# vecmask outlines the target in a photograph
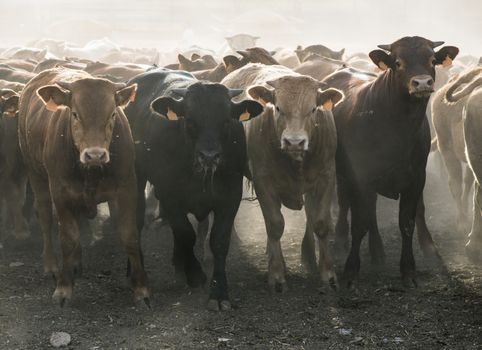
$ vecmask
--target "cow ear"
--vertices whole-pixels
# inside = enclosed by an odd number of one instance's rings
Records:
[[[274,90],[266,88],[266,87],[259,85],[257,86],[253,86],[249,88],[248,87],[247,94],[255,100],[259,101],[263,106],[267,104],[268,103],[273,103],[274,101]]]
[[[170,97],[159,97],[151,103],[151,109],[156,112],[164,116],[170,120],[177,120],[179,116],[184,116],[183,103],[183,99],[177,100]]]
[[[245,100],[238,103],[232,103],[232,118],[238,120],[242,122],[252,119],[257,116],[263,112],[263,106],[256,101],[250,100]]]
[[[319,106],[323,106],[324,109],[329,111],[340,102],[343,100],[344,96],[343,92],[337,89],[331,88],[327,88],[329,89],[323,90],[319,89],[317,95],[317,105]]]
[[[232,55],[228,55],[223,58],[223,61],[227,72],[229,73],[237,69],[239,65],[240,61],[238,58]]]
[[[192,53],[191,57],[191,61],[194,61],[200,59],[201,57],[200,55],[196,53]]]
[[[61,106],[66,106],[70,107],[71,95],[70,91],[62,88],[57,85],[47,85],[38,89],[37,93],[43,102],[47,110],[54,112]]]
[[[184,70],[189,69],[190,65],[192,62],[187,58],[181,54],[178,54],[178,58],[179,64],[180,65],[179,69]]]
[[[455,58],[458,54],[460,50],[456,47],[452,46],[445,46],[435,53],[435,64],[437,65],[441,65],[444,67],[450,66]]]
[[[126,87],[122,87],[116,91],[115,96],[116,106],[123,107],[127,107],[128,104],[135,101],[137,89],[137,84],[133,84]],[[123,83],[122,86],[126,86]]]
[[[394,61],[392,57],[384,51],[382,50],[377,49],[377,50],[370,51],[369,56],[375,65],[377,65],[380,69],[384,71],[390,68],[394,69]]]

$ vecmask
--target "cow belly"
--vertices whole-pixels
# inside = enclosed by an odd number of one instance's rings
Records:
[[[379,178],[376,182],[376,192],[388,198],[396,200],[399,199],[400,193],[404,190],[410,185],[413,180],[413,173],[407,169],[406,171],[399,170],[391,172]]]

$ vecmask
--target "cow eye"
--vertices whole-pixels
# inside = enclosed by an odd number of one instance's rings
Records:
[[[315,113],[318,107],[316,106],[312,109],[312,113]]]
[[[435,66],[437,61],[436,61],[435,57],[434,60],[433,58],[431,62],[433,67],[434,66]]]
[[[396,60],[395,63],[398,69],[399,68],[400,68],[402,64],[401,63],[399,60]]]
[[[277,106],[275,106],[276,111],[280,113],[280,108]]]
[[[78,120],[79,118],[77,113],[76,112],[72,112],[72,115],[75,120]]]

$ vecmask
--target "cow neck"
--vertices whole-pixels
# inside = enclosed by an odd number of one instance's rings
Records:
[[[377,108],[380,112],[377,118],[391,118],[396,126],[411,133],[416,133],[420,127],[426,115],[426,109],[429,98],[417,98],[409,95],[399,84],[396,80],[395,74],[390,68],[374,80],[370,87],[370,93],[364,98],[369,100],[368,102],[370,110]]]

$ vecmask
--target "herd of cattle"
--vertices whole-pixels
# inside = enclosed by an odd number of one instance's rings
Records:
[[[128,257],[128,268],[135,299],[149,303],[150,292],[140,242],[146,210],[145,188],[150,182],[174,237],[173,266],[192,288],[206,283],[207,277],[193,251],[197,235],[187,214],[203,222],[213,213],[209,244],[214,259],[208,309],[230,310],[225,264],[233,225],[243,193],[243,176],[251,181],[263,214],[267,232],[268,284],[271,291],[286,290],[286,269],[280,242],[285,227],[281,207],[306,211],[306,229],[302,244],[302,263],[334,289],[338,286],[332,255],[347,256],[342,281],[350,287],[360,270],[360,244],[368,231],[371,260],[376,263],[384,262],[384,250],[377,224],[376,206],[377,194],[400,200],[399,220],[402,242],[400,269],[403,283],[417,286],[412,241],[415,226],[423,253],[439,257],[425,220],[423,195],[429,151],[439,150],[447,167],[451,191],[457,203],[461,230],[467,221],[468,196],[475,177],[474,214],[467,252],[471,259],[482,260],[482,67],[476,58],[467,55],[454,61],[460,49],[420,37],[405,37],[368,53],[347,54],[319,45],[269,51],[255,46],[256,38],[242,34],[228,39],[232,51],[219,56],[198,48],[179,54],[177,63],[162,61],[171,56],[152,51],[110,47],[102,39],[80,47],[53,40],[39,40],[26,47],[6,48],[0,55],[0,185],[7,212],[5,226],[12,229],[17,238],[29,237],[28,199],[33,196],[34,207],[43,236],[44,271],[56,276],[54,299],[62,305],[72,297],[74,278],[82,273],[80,234],[81,219],[96,217],[98,204],[107,201]],[[62,260],[58,264],[51,238],[58,219]],[[332,205],[337,190],[338,209],[336,226],[332,220]],[[332,254],[327,238],[335,234],[335,250]],[[315,246],[319,245],[318,267]],[[351,212],[351,230],[347,218]]]

